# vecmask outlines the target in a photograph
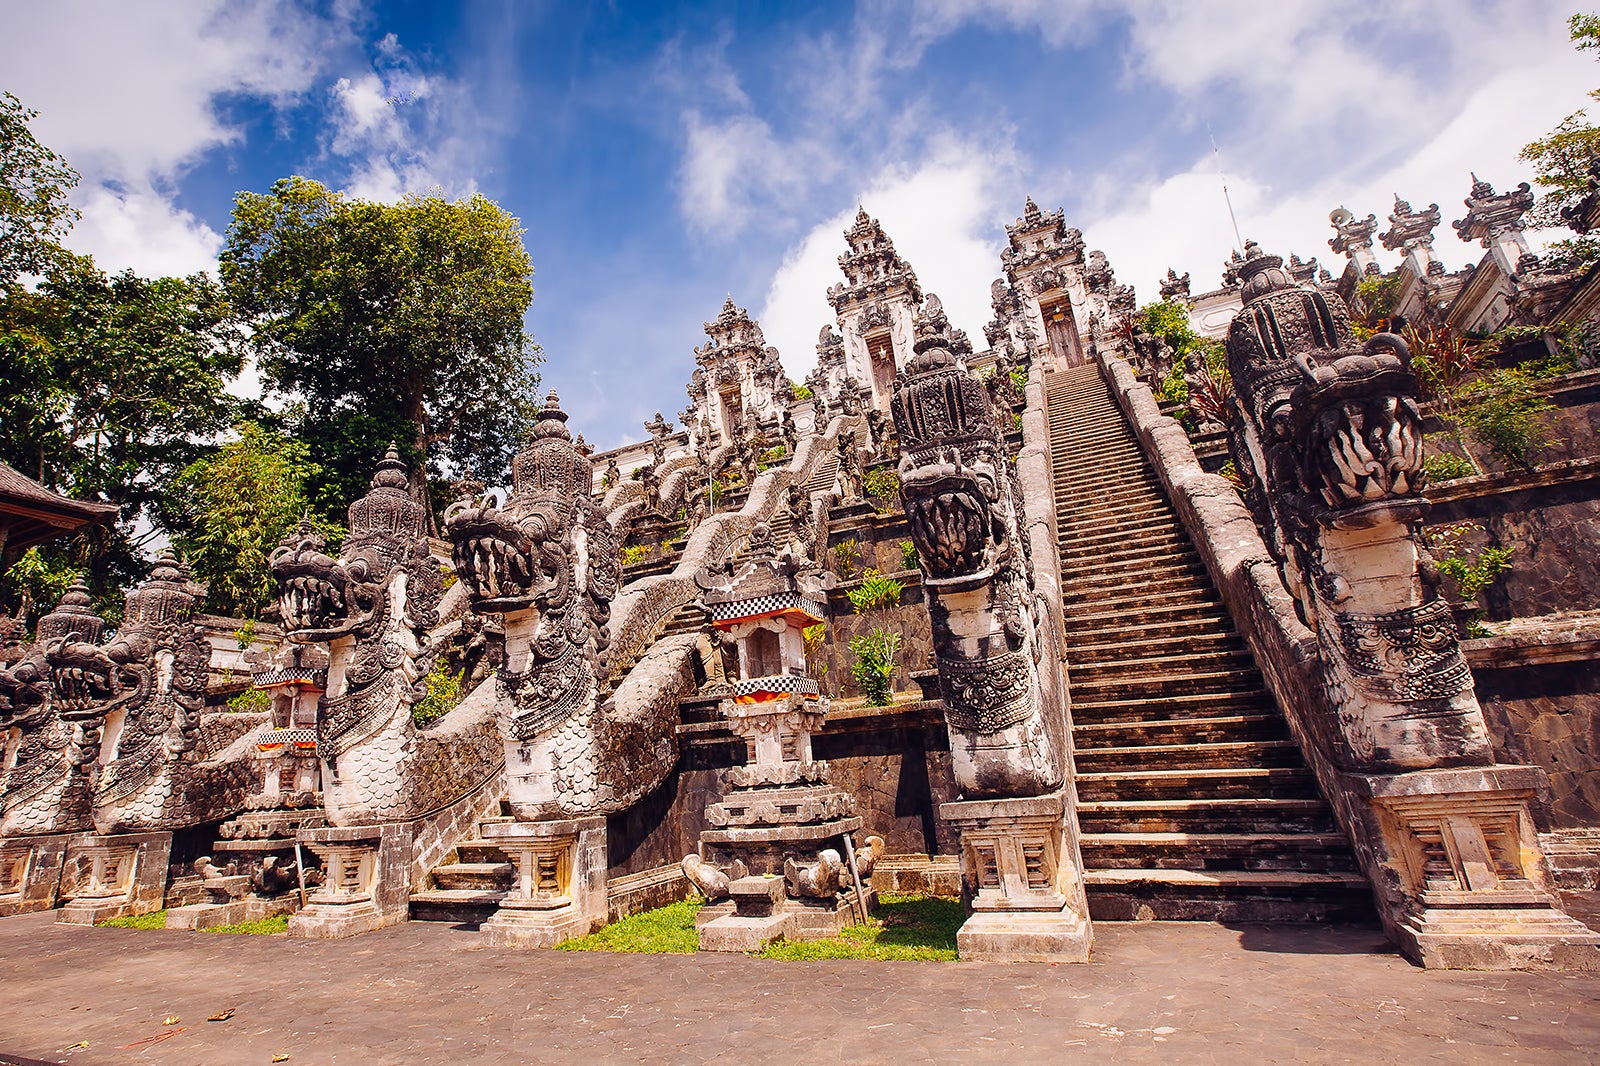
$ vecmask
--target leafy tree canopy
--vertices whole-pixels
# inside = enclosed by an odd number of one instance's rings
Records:
[[[57,243],[79,215],[67,202],[67,192],[77,184],[78,175],[61,157],[36,141],[28,125],[38,112],[27,109],[11,93],[0,93],[0,284],[10,284],[23,274],[42,275],[60,251]]]
[[[318,479],[305,443],[253,421],[240,423],[237,439],[188,465],[175,479],[163,510],[163,525],[174,533],[174,542],[188,560],[197,578],[207,584],[206,604],[211,611],[256,619],[271,601],[274,588],[267,557],[307,510],[306,485]]]
[[[1600,177],[1600,129],[1591,122],[1585,110],[1580,109],[1568,116],[1552,131],[1522,148],[1521,157],[1536,168],[1535,182],[1544,190],[1530,214],[1530,223],[1541,228],[1575,223],[1580,204],[1592,191],[1591,183]],[[1590,236],[1556,243],[1551,249],[1555,260],[1585,265],[1600,258],[1600,243]],[[1569,34],[1579,50],[1600,50],[1600,14],[1575,14],[1568,19]],[[1592,98],[1600,99],[1600,88],[1589,93]]]
[[[440,477],[449,467],[470,469],[491,482],[502,480],[536,413],[538,348],[522,328],[531,297],[531,268],[517,220],[480,195],[452,203],[437,196],[409,196],[396,205],[350,199],[311,180],[295,177],[279,180],[268,194],[240,193],[221,258],[221,274],[238,312],[248,322],[263,378],[276,392],[304,403],[303,435],[312,445],[311,457],[344,486],[364,485],[374,462],[398,427],[396,443],[407,444],[414,467]],[[390,429],[382,437],[360,437],[361,430]],[[414,478],[414,490],[426,497],[425,479]]]
[[[136,542],[150,535],[156,505],[177,474],[211,448],[216,435],[236,422],[245,404],[223,390],[241,368],[242,358],[220,287],[208,277],[143,279],[130,272],[109,276],[87,258],[60,251],[37,290],[13,284],[0,291],[0,458],[64,495],[114,502],[122,509],[118,525],[91,527],[67,546],[58,542],[45,548],[46,561],[86,570],[97,594],[115,590],[144,573]]]

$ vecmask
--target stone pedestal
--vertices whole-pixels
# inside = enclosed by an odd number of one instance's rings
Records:
[[[483,826],[480,834],[507,854],[517,869],[515,889],[500,902],[499,909],[480,928],[491,947],[544,948],[587,935],[605,924],[608,914],[606,881],[608,866],[605,817],[592,816],[554,821],[489,823]]]
[[[1403,774],[1352,778],[1355,792],[1370,799],[1388,855],[1386,865],[1399,883],[1399,907],[1383,907],[1385,924],[1402,950],[1428,968],[1600,970],[1600,934],[1562,912],[1541,852],[1528,804],[1544,781],[1541,769],[1522,766],[1493,766],[1430,770]]]
[[[321,808],[304,810],[265,810],[248,812],[221,825],[211,851],[218,865],[237,871],[233,876],[205,878],[201,886],[207,897],[199,902],[168,908],[167,928],[203,929],[294,913],[303,903],[299,890],[300,874],[297,868],[296,835],[301,828],[321,828],[325,820]],[[258,886],[265,863],[273,862],[275,876]]]
[[[16,837],[0,839],[0,917],[53,908],[57,900],[70,834],[52,834],[32,837]]]
[[[381,928],[408,919],[411,834],[409,823],[391,823],[371,826],[333,827],[300,830],[299,841],[321,858],[325,881],[309,898],[306,906],[291,918],[288,931],[291,936],[310,938],[345,938]]]
[[[748,876],[731,881],[728,888],[733,911],[698,926],[700,951],[743,952],[760,950],[775,941],[791,936],[792,918],[785,910],[785,889],[782,877]]]
[[[1008,961],[1088,962],[1092,939],[1067,832],[1067,813],[1062,791],[1043,796],[950,802],[940,805],[940,816],[958,830],[961,839],[963,896],[973,912],[957,933],[958,953],[963,960]]]
[[[63,877],[62,894],[69,900],[56,920],[60,923],[90,925],[104,920],[158,911],[164,906],[171,846],[171,832],[151,832],[105,836],[89,833],[76,835],[69,841],[67,864]]]

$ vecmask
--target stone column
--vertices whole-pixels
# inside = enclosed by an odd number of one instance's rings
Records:
[[[607,834],[605,817],[590,816],[552,821],[491,823],[482,827],[482,838],[493,842],[510,857],[517,870],[516,888],[501,901],[499,910],[484,923],[481,930],[490,946],[527,948],[552,947],[567,940],[585,936],[607,922]]]

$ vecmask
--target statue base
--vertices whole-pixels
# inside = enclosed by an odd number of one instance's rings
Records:
[[[67,861],[62,878],[62,896],[69,900],[57,918],[57,923],[93,925],[101,921],[158,911],[164,906],[172,835],[168,831],[103,836],[92,833],[77,834],[69,840]]]
[[[606,924],[608,915],[607,878],[608,867],[606,821],[602,815],[552,821],[488,823],[481,828],[482,839],[493,842],[510,857],[516,869],[516,888],[501,901],[498,910],[480,926],[486,942],[493,947],[526,948],[552,947],[565,941],[585,936]]]
[[[286,893],[277,896],[267,897],[252,895],[226,902],[206,902],[168,909],[166,929],[202,930],[216,927],[263,920],[286,914],[294,915],[300,906],[298,893]]]
[[[1076,858],[1067,833],[1068,818],[1063,791],[1036,797],[959,801],[941,804],[940,817],[960,832],[962,857],[962,894],[972,913],[957,933],[958,955],[964,960],[979,961],[1088,962],[1092,940]]]
[[[1501,970],[1549,969],[1600,970],[1600,935],[1564,913],[1553,888],[1528,805],[1544,782],[1543,770],[1526,766],[1490,766],[1426,770],[1384,776],[1351,776],[1352,792],[1368,801],[1387,854],[1383,860],[1395,884],[1380,886],[1379,901],[1385,928],[1403,952],[1426,968]]]
[[[0,839],[0,917],[51,909],[56,905],[71,834],[51,834],[31,837],[15,837]]]
[[[290,919],[288,934],[300,938],[340,939],[375,930],[408,919],[411,829],[408,823],[390,823],[379,825],[302,829],[297,838],[321,858],[325,881],[309,898],[306,906]]]

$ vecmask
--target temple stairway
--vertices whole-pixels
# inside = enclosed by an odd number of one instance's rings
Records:
[[[1102,919],[1281,921],[1369,919],[1369,887],[1232,621],[1096,366],[1091,365],[1046,376],[1062,569],[1064,610],[1082,850],[1092,917]]]
[[[460,841],[452,853],[429,873],[429,886],[410,895],[410,916],[412,920],[439,921],[477,925],[494,913],[503,897],[515,886],[515,868],[497,844],[481,839],[481,826],[494,821],[503,822],[511,820],[509,804],[502,799],[500,816],[480,823],[480,830],[467,839]]]

